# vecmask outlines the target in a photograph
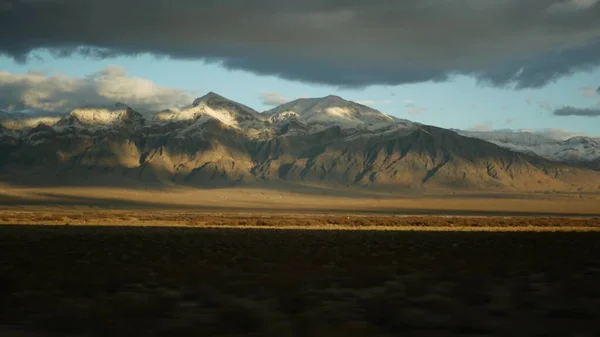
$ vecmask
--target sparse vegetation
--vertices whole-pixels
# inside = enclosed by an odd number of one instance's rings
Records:
[[[296,218],[272,217],[243,219],[214,217],[188,218],[183,213],[181,222],[198,221],[196,228],[170,227],[100,227],[75,225],[89,217],[62,214],[44,221],[64,222],[67,216],[71,226],[0,226],[0,335],[5,336],[248,336],[319,336],[476,335],[507,336],[517,330],[526,335],[564,336],[599,334],[600,289],[596,286],[600,275],[599,232],[567,233],[432,232],[308,230],[201,228],[205,222],[239,226],[272,226],[278,221],[287,221],[286,226],[321,224],[374,227],[380,221],[392,226],[401,221],[423,227],[434,225],[479,226],[482,219],[452,218],[409,218],[361,217]],[[534,219],[495,219],[486,224],[509,226],[537,226]],[[572,225],[564,220],[540,219],[545,226]],[[144,222],[144,214],[130,214],[122,217]],[[114,215],[99,212],[97,220],[105,215],[109,223]],[[166,219],[157,220],[155,214],[146,214],[153,220],[169,223]]]
[[[294,215],[215,215],[193,212],[169,212],[144,210],[112,211],[81,211],[53,210],[49,211],[0,211],[0,224],[76,225],[147,226],[211,228],[250,228],[348,230],[430,230],[453,231],[580,231],[600,231],[600,218],[518,217],[456,217],[394,216],[336,215],[328,216]]]

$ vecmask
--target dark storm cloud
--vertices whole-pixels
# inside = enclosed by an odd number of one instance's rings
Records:
[[[0,0],[0,52],[24,62],[36,48],[49,48],[58,58],[77,53],[99,58],[146,53],[180,59],[195,59],[221,63],[231,69],[241,69],[295,80],[344,86],[361,86],[373,84],[396,84],[444,80],[455,73],[475,76],[485,83],[497,86],[538,87],[575,72],[588,70],[600,64],[600,5],[597,0],[459,0],[453,1],[431,0],[303,0],[228,0]]]
[[[567,106],[556,110],[552,113],[556,116],[575,116],[596,117],[600,117],[600,108],[581,108],[571,107]]]

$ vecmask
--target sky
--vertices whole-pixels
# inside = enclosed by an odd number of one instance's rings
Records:
[[[190,104],[194,98],[211,91],[261,111],[296,98],[335,95],[370,106],[390,115],[440,127],[478,130],[509,129],[564,130],[573,134],[600,135],[600,2],[596,0],[458,0],[454,1],[424,0],[387,1],[383,0],[307,0],[302,2],[282,0],[228,1],[204,0],[146,0],[0,0],[0,111],[65,112],[78,106],[122,102],[140,110],[157,110]]]

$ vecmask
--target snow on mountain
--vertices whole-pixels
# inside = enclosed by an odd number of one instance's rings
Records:
[[[101,127],[125,125],[134,125],[143,124],[144,119],[142,115],[128,106],[122,103],[117,103],[113,106],[106,105],[102,106],[88,106],[74,109],[66,116],[61,119],[56,125],[57,127],[64,126],[78,126]]]
[[[265,115],[269,116],[269,120],[272,124],[282,126],[292,121],[300,123],[309,127],[311,131],[316,132],[332,126],[338,126],[344,129],[364,129],[372,131],[388,127],[398,122],[392,117],[384,114],[379,111],[360,104],[342,99],[341,97],[331,95],[323,98],[305,98],[299,99],[286,103],[271,110],[264,112]]]
[[[546,134],[523,131],[475,131],[453,130],[464,136],[482,139],[495,144],[515,151],[534,154],[554,160],[584,162],[596,160],[600,158],[600,139],[580,136],[570,138],[565,140],[558,138],[554,138]]]
[[[599,159],[580,165],[570,165],[519,154],[500,147],[506,147],[525,152],[539,153],[554,159],[600,157],[598,140],[585,137],[576,137],[564,140],[524,132],[484,133],[455,132],[392,117],[369,107],[334,96],[296,100],[261,114],[250,108],[210,92],[187,107],[143,115],[123,104],[102,107],[92,106],[73,110],[53,126],[41,124],[29,129],[13,131],[0,126],[0,163],[24,174],[21,178],[29,183],[28,170],[53,170],[54,176],[69,182],[88,181],[143,182],[164,182],[194,186],[233,186],[237,184],[285,181],[294,184],[333,184],[337,186],[357,186],[380,187],[388,191],[398,188],[441,188],[498,189],[540,191],[585,189],[591,191],[600,190]],[[464,137],[460,134],[486,139],[490,142]]]
[[[206,129],[218,125],[233,128],[251,138],[268,138],[274,135],[312,134],[334,126],[338,126],[352,133],[366,134],[392,132],[397,129],[413,129],[416,124],[409,121],[387,115],[369,107],[334,96],[315,98],[301,99],[285,104],[265,113],[260,113],[245,105],[238,103],[212,92],[194,100],[191,105],[180,108],[174,108],[154,113],[141,114],[124,104],[97,106],[86,106],[72,110],[69,114],[49,120],[42,120],[43,124],[51,126],[57,131],[70,127],[98,129],[121,126],[139,126],[158,127],[153,132],[171,124],[168,129],[177,128],[181,137],[204,133]],[[0,125],[5,115],[11,115],[11,120],[19,120],[22,125],[24,120],[15,114],[0,114]],[[40,121],[29,121],[29,128],[37,127]]]
[[[470,137],[477,138],[500,143],[512,144],[524,146],[538,146],[544,144],[552,144],[565,139],[554,137],[546,133],[540,133],[525,131],[506,130],[484,131],[474,131],[458,130],[454,129],[457,133]]]
[[[553,154],[558,159],[563,160],[592,161],[600,158],[600,141],[587,137],[574,137],[559,143],[560,149]]]
[[[345,130],[345,137],[368,137],[372,135],[405,134],[420,128],[420,124],[391,116],[361,104],[343,99],[334,95],[318,98],[303,98],[286,103],[266,112],[260,113],[245,105],[238,103],[212,92],[194,100],[191,105],[143,115],[124,104],[120,103],[110,106],[90,106],[74,109],[67,115],[32,113],[12,113],[0,111],[0,130],[4,136],[19,137],[21,130],[34,130],[39,126],[52,127],[56,132],[68,127],[102,129],[112,127],[141,127],[145,125],[152,128],[146,131],[153,133],[176,129],[179,139],[201,134],[216,127],[223,126],[232,128],[251,138],[269,138],[279,135],[303,135],[316,133],[335,126]],[[545,130],[541,132],[533,130],[499,130],[488,132],[453,130],[461,135],[485,140],[510,150],[537,155],[554,160],[577,162],[591,162],[600,160],[600,138],[578,136],[559,130]]]
[[[153,118],[154,122],[165,123],[179,121],[191,121],[199,119],[199,123],[203,123],[206,119],[215,119],[228,126],[233,128],[250,127],[258,127],[261,123],[262,119],[259,113],[249,107],[239,103],[235,102],[217,94],[211,92],[206,95],[196,99],[191,105],[183,108],[175,108],[159,112]]]

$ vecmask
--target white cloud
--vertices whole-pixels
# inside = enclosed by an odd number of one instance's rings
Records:
[[[289,102],[289,99],[287,98],[281,94],[274,92],[266,92],[261,94],[259,98],[264,105],[271,106],[276,106]]]
[[[390,104],[393,102],[390,100],[374,100],[367,99],[363,100],[358,100],[354,102],[364,105],[381,105]]]
[[[471,131],[486,132],[493,131],[493,129],[491,125],[487,123],[478,123],[466,130]]]
[[[50,75],[44,72],[33,71],[23,74],[0,71],[0,109],[23,110],[30,109],[53,112],[66,112],[83,105],[92,105],[113,104],[117,102],[121,102],[141,111],[154,111],[189,103],[193,99],[189,92],[179,89],[162,87],[147,79],[136,77],[130,77],[123,68],[116,66],[110,66],[104,69],[81,78],[62,75]]]

